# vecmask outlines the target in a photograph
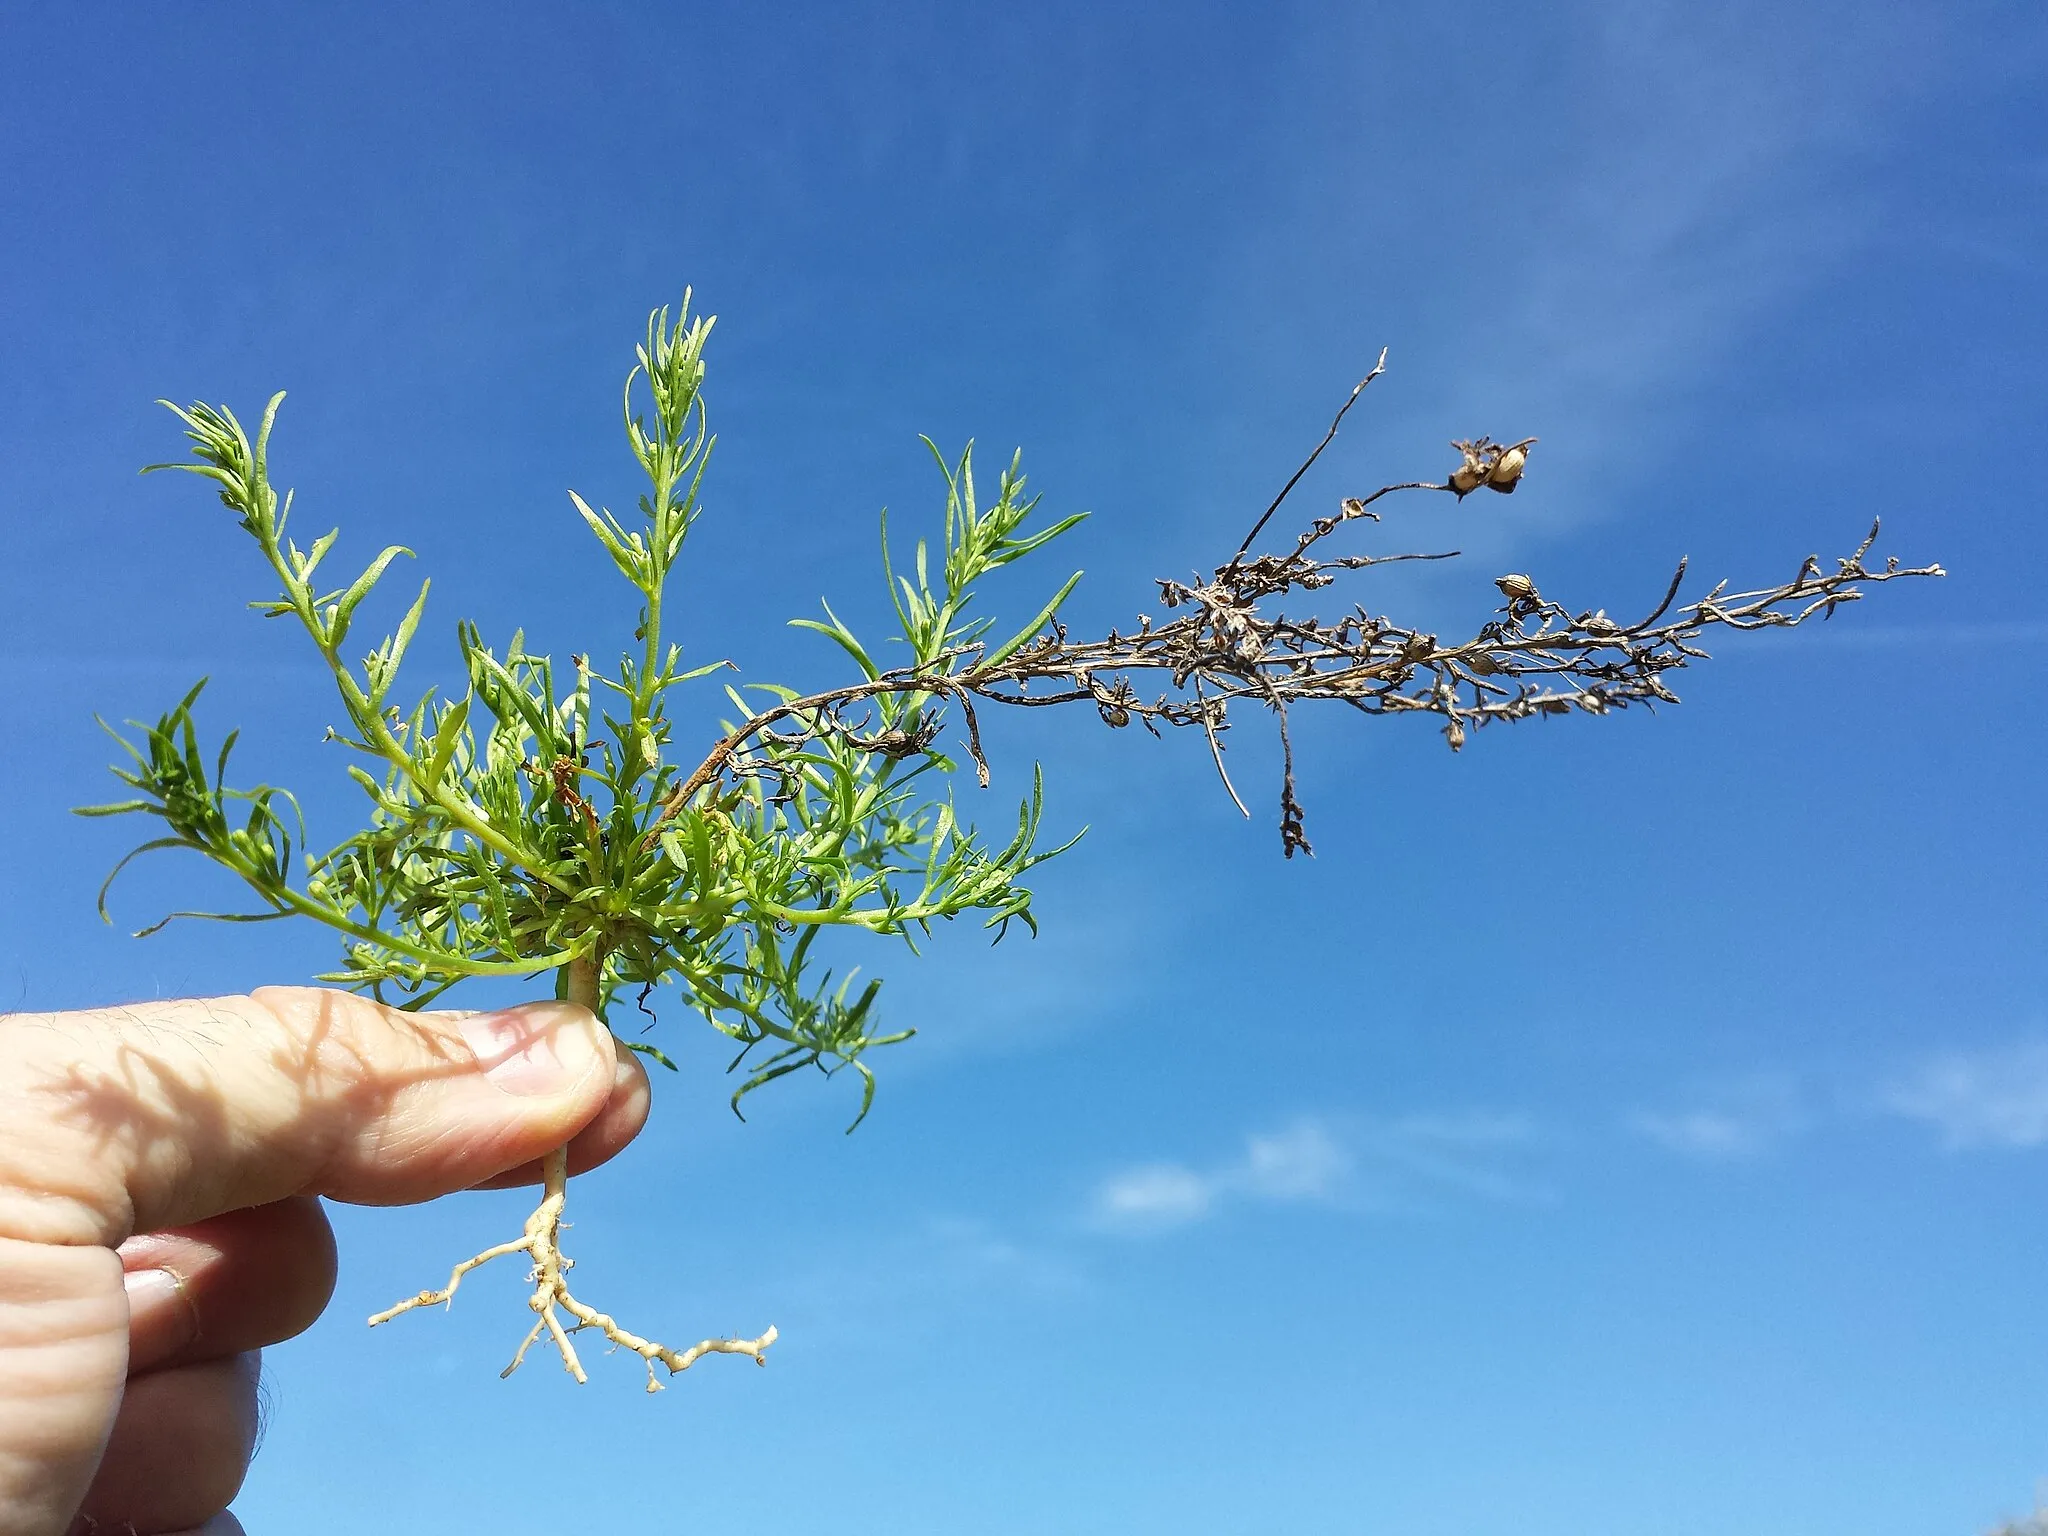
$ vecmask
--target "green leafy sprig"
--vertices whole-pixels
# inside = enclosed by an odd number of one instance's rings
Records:
[[[695,520],[712,446],[702,395],[711,318],[690,316],[687,294],[680,318],[656,311],[623,392],[625,435],[650,485],[631,520],[570,494],[575,509],[640,599],[634,641],[609,675],[578,655],[565,676],[515,634],[499,653],[466,621],[455,630],[466,676],[461,696],[430,690],[407,708],[393,701],[398,672],[426,612],[426,582],[393,633],[359,658],[347,647],[358,609],[406,548],[387,548],[347,585],[324,591],[318,577],[338,538],[330,531],[302,550],[288,532],[292,498],[271,486],[268,449],[282,394],[270,399],[253,438],[227,408],[171,405],[193,446],[194,462],[162,465],[211,479],[282,585],[279,595],[251,604],[269,618],[295,618],[331,670],[345,721],[329,734],[356,758],[347,771],[370,803],[365,826],[325,853],[308,852],[297,801],[282,788],[226,786],[232,732],[209,765],[194,719],[199,686],[126,747],[133,765],[115,770],[136,796],[83,814],[153,814],[167,830],[135,851],[191,848],[242,877],[262,905],[253,913],[173,913],[245,921],[310,916],[344,935],[343,964],[321,978],[420,1008],[466,978],[598,967],[601,999],[673,983],[696,1012],[741,1046],[733,1067],[748,1069],[732,1099],[806,1066],[860,1073],[864,1117],[875,1087],[864,1053],[912,1034],[875,1032],[877,982],[820,968],[815,941],[831,928],[915,941],[935,922],[978,911],[999,936],[1011,919],[1033,923],[1024,873],[1059,850],[1038,847],[1043,789],[1036,780],[1008,841],[992,847],[926,779],[956,766],[938,747],[934,689],[969,656],[1007,655],[1042,631],[1079,578],[1070,578],[1032,624],[993,653],[982,645],[991,620],[967,615],[980,579],[1074,527],[1077,516],[1025,533],[1034,503],[1012,461],[993,506],[977,507],[970,451],[949,467],[942,555],[917,543],[912,572],[890,582],[913,663],[891,682],[838,616],[795,622],[828,635],[860,665],[876,728],[824,730],[794,690],[764,682],[725,690],[746,741],[688,784],[669,756],[671,692],[727,665],[683,666],[680,648],[663,640],[663,594]],[[657,1047],[625,1042],[669,1064]]]

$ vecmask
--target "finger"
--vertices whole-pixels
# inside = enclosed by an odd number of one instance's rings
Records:
[[[259,1356],[250,1353],[143,1374],[130,1380],[106,1450],[80,1511],[104,1531],[130,1524],[140,1536],[198,1528],[224,1510],[240,1488],[255,1448],[259,1419],[258,1404]]]
[[[231,1511],[223,1511],[206,1522],[202,1527],[178,1533],[170,1533],[170,1536],[246,1536],[245,1528]]]
[[[616,1059],[613,1090],[601,1111],[568,1143],[568,1173],[575,1175],[604,1164],[625,1147],[644,1126],[651,1104],[651,1086],[639,1055],[614,1039]],[[542,1181],[542,1162],[536,1159],[480,1182],[478,1188],[493,1189],[535,1184]]]
[[[336,1260],[333,1233],[317,1199],[295,1197],[171,1231],[134,1236],[119,1247],[129,1308],[129,1370],[132,1374],[249,1351],[293,1337],[316,1320],[335,1286]]]
[[[494,1014],[418,1016],[342,992],[272,987],[247,997],[170,1002],[78,1015],[17,1015],[0,1021],[0,1233],[49,1242],[116,1244],[134,1232],[170,1228],[303,1192],[363,1203],[412,1203],[470,1186],[558,1147],[597,1115],[612,1091],[617,1066],[609,1034],[588,1010],[563,1002],[533,1003]]]
[[[126,1363],[127,1310],[122,1297],[119,1261],[109,1249],[39,1244],[0,1237],[0,1513],[18,1523],[10,1529],[61,1530],[86,1492],[122,1391]]]
[[[166,1230],[305,1193],[378,1204],[422,1200],[472,1185],[559,1147],[600,1112],[618,1071],[608,1034],[587,1010],[559,1001],[464,1017],[420,1017],[347,994],[308,989],[268,989],[249,997],[160,1003],[92,1013],[0,1016],[0,1509],[30,1511],[54,1529],[78,1506],[122,1397],[130,1332],[121,1265],[111,1248],[137,1231]]]

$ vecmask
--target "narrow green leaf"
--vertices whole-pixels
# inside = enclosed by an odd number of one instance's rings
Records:
[[[171,912],[157,922],[135,932],[132,937],[143,938],[152,936],[173,922],[181,919],[204,920],[238,923],[267,922],[298,915],[289,908],[269,912],[249,914],[190,910],[182,910]]]
[[[430,580],[423,582],[419,594],[402,620],[392,642],[383,668],[385,686],[393,679],[423,615],[431,584]]]
[[[1006,564],[1038,549],[1089,518],[1089,514],[1085,512],[1071,515],[1021,540],[1005,542],[993,564]]]
[[[109,872],[98,891],[96,898],[96,909],[102,920],[110,924],[112,920],[106,906],[106,897],[114,881],[130,862],[146,853],[167,848],[191,848],[203,852],[208,850],[182,837],[166,837],[147,841],[122,857]]]
[[[829,624],[815,620],[803,618],[789,620],[788,625],[817,632],[830,638],[851,656],[868,681],[875,681],[880,673],[862,646],[826,604],[825,608],[831,620]]]
[[[390,563],[401,555],[411,557],[413,552],[405,547],[393,545],[383,550],[365,571],[343,594],[336,602],[332,617],[328,621],[328,632],[323,638],[331,648],[342,644],[350,628],[354,611],[374,587]]]
[[[657,1047],[646,1042],[621,1040],[628,1050],[650,1057],[672,1072],[678,1070],[676,1063]]]
[[[472,695],[467,695],[446,708],[442,713],[420,782],[423,790],[430,795],[436,790],[454,754],[467,722]]]
[[[1006,659],[1037,635],[1054,616],[1059,607],[1075,588],[1084,573],[1077,571],[1041,610],[1031,623],[1003,645],[985,655],[979,666],[992,666]]]

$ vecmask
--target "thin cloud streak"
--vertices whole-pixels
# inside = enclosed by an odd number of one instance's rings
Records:
[[[1958,1151],[1986,1149],[2024,1150],[2048,1147],[2048,1040],[2036,1037],[1995,1046],[1953,1048],[1873,1076],[1850,1072],[1826,1073],[1820,1079],[1762,1076],[1728,1090],[1699,1094],[1670,1108],[1640,1108],[1622,1119],[1628,1131],[1680,1156],[1703,1162],[1740,1162],[1762,1157],[1804,1132],[1882,1120],[1905,1121],[1934,1131],[1945,1148]]]
[[[1320,1205],[1338,1208],[1381,1210],[1419,1204],[1448,1195],[1510,1200],[1526,1192],[1522,1183],[1499,1166],[1500,1158],[1531,1141],[1534,1129],[1523,1118],[1489,1113],[1443,1116],[1416,1115],[1340,1128],[1306,1116],[1273,1133],[1248,1135],[1240,1156],[1203,1170],[1171,1160],[1139,1164],[1113,1174],[1098,1185],[1089,1204],[1088,1223],[1100,1230],[1135,1235],[1173,1230],[1207,1219],[1230,1205]]]
[[[1146,1164],[1115,1175],[1103,1183],[1095,1197],[1095,1214],[1099,1224],[1124,1229],[1157,1229],[1182,1225],[1205,1217],[1213,1205],[1218,1181],[1177,1164]]]
[[[1640,1109],[1626,1117],[1627,1129],[1682,1157],[1709,1162],[1740,1161],[1764,1155],[1807,1127],[1811,1119],[1804,1092],[1792,1081],[1779,1077],[1761,1076],[1695,1097],[1694,1102],[1675,1109]]]
[[[1929,1061],[1881,1095],[1880,1106],[1890,1113],[1934,1127],[1950,1149],[2000,1148],[2027,1149],[2048,1145],[2048,1042],[2030,1041],[1998,1049],[1948,1053]]]
[[[1674,1113],[1639,1112],[1629,1118],[1630,1128],[1671,1151],[1706,1160],[1732,1159],[1753,1156],[1765,1149],[1771,1139],[1766,1129],[1737,1115],[1715,1110],[1696,1109]]]

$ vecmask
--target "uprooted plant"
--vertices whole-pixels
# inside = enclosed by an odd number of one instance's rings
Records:
[[[615,996],[668,984],[736,1045],[734,1108],[759,1087],[807,1066],[858,1073],[863,1117],[875,1092],[866,1052],[912,1034],[876,1032],[877,982],[834,977],[813,954],[819,935],[843,928],[914,942],[936,922],[976,911],[999,938],[1013,920],[1036,930],[1024,874],[1060,850],[1041,848],[1039,778],[1001,846],[983,838],[927,780],[956,769],[939,740],[954,709],[981,786],[989,783],[976,706],[1091,704],[1108,725],[1199,729],[1234,800],[1222,744],[1235,707],[1270,711],[1283,749],[1279,828],[1284,853],[1309,852],[1287,724],[1295,706],[1330,699],[1365,713],[1433,715],[1454,750],[1477,726],[1675,700],[1665,676],[1699,657],[1708,630],[1786,628],[1860,598],[1868,585],[1941,571],[1865,563],[1877,530],[1831,570],[1809,557],[1785,584],[1678,603],[1684,563],[1651,613],[1634,623],[1559,606],[1520,573],[1497,578],[1503,606],[1469,639],[1448,642],[1353,606],[1331,619],[1285,616],[1278,602],[1388,561],[1450,558],[1450,554],[1330,554],[1328,542],[1397,492],[1514,492],[1535,442],[1463,441],[1448,479],[1387,485],[1314,520],[1279,552],[1253,554],[1255,541],[1384,365],[1384,353],[1236,552],[1206,580],[1159,582],[1161,611],[1100,640],[1076,640],[1058,618],[1078,572],[1014,632],[970,612],[978,581],[1071,530],[1079,515],[1027,528],[1037,507],[1013,458],[984,505],[968,452],[947,462],[943,535],[898,570],[884,521],[884,569],[900,630],[895,657],[875,652],[835,615],[791,621],[838,643],[859,680],[808,695],[765,682],[724,690],[735,714],[703,753],[677,753],[667,699],[728,663],[688,667],[663,634],[663,590],[694,522],[711,445],[702,393],[711,318],[678,316],[656,312],[625,385],[625,434],[651,486],[630,523],[570,493],[574,507],[639,598],[634,645],[608,674],[580,654],[561,673],[514,634],[500,653],[468,622],[455,629],[467,676],[460,696],[430,691],[408,710],[391,701],[398,671],[425,611],[426,584],[392,634],[355,662],[347,648],[356,612],[403,549],[386,548],[350,583],[324,591],[316,578],[338,535],[329,531],[303,550],[285,532],[292,499],[271,488],[266,453],[281,394],[270,401],[253,438],[226,408],[179,408],[195,458],[173,466],[213,480],[283,587],[255,608],[299,621],[332,672],[346,721],[332,736],[360,758],[347,769],[370,802],[366,825],[326,853],[309,853],[297,802],[286,789],[226,787],[232,732],[209,761],[194,725],[197,686],[128,748],[135,765],[115,770],[137,797],[84,812],[154,814],[168,830],[137,849],[193,848],[241,876],[262,903],[256,913],[173,913],[254,921],[305,915],[344,935],[343,965],[322,978],[418,1009],[466,978],[556,974],[556,992],[605,1016]],[[572,1335],[589,1330],[673,1375],[709,1352],[763,1356],[777,1331],[674,1350],[640,1337],[570,1293],[560,1241],[568,1164],[561,1148],[544,1161],[544,1197],[519,1237],[461,1262],[446,1283],[373,1316],[372,1325],[452,1296],[466,1272],[498,1256],[527,1255],[536,1320],[506,1373],[545,1335],[577,1381],[585,1378]]]

